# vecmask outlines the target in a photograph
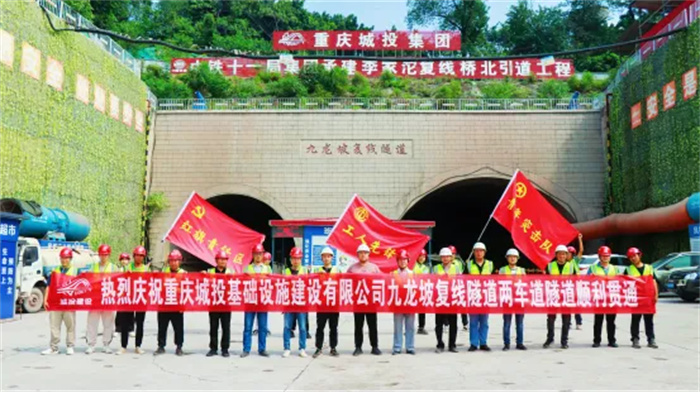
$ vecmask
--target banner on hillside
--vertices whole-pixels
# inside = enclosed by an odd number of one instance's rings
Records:
[[[212,70],[220,72],[226,76],[235,76],[245,78],[254,77],[259,71],[278,72],[284,74],[298,74],[302,68],[309,65],[322,64],[326,69],[341,68],[347,70],[349,77],[358,74],[371,78],[378,77],[386,70],[397,76],[415,78],[432,78],[445,77],[461,79],[501,79],[505,78],[524,79],[533,76],[538,79],[569,79],[575,72],[573,61],[569,59],[556,59],[552,62],[534,58],[507,60],[465,60],[459,61],[447,60],[403,61],[388,61],[353,59],[297,59],[291,56],[282,56],[277,59],[250,59],[237,57],[229,58],[175,58],[171,60],[171,74],[176,75],[183,74],[205,62]]]
[[[555,248],[559,245],[567,245],[578,235],[578,231],[547,201],[525,176],[521,171],[517,170],[494,211],[493,218],[510,232],[515,246],[540,268],[544,269],[548,263],[554,260]]]
[[[412,267],[420,252],[431,238],[414,230],[408,229],[394,222],[382,214],[357,195],[354,195],[347,207],[334,226],[325,242],[348,255],[357,255],[356,251],[359,245],[364,244],[370,248],[370,262],[374,263],[384,272],[391,272],[397,268],[395,257],[399,250],[406,250],[410,256],[409,266]]]
[[[374,275],[342,274],[333,275],[319,274],[296,276],[270,275],[217,275],[202,273],[177,274],[155,273],[128,273],[106,274],[84,273],[76,277],[54,273],[49,290],[49,311],[75,310],[160,311],[272,311],[295,312],[378,312],[401,313],[566,313],[655,313],[655,289],[652,277],[631,277],[622,275],[609,278],[590,276],[512,276],[508,275],[478,276],[462,275],[450,277],[426,274],[403,279],[390,274]]]
[[[216,265],[214,255],[220,250],[226,251],[231,257],[228,266],[239,273],[252,259],[252,248],[256,245],[264,242],[265,236],[242,225],[217,209],[194,191],[188,199],[163,239],[172,243],[192,254],[198,258],[214,266]]]
[[[461,33],[457,31],[273,31],[273,49],[277,51],[320,50],[352,50],[375,51],[395,51],[399,50],[414,51],[461,51]]]

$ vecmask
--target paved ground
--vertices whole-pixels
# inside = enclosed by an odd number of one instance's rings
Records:
[[[592,332],[592,316],[584,315],[584,330],[572,330],[570,350],[543,349],[541,345],[546,335],[545,317],[540,315],[526,316],[525,341],[530,350],[502,352],[501,315],[491,315],[490,345],[496,350],[490,353],[466,353],[467,332],[460,331],[458,339],[460,354],[434,354],[435,334],[417,337],[417,355],[390,355],[393,324],[390,315],[382,314],[379,319],[380,346],[385,353],[381,356],[364,355],[354,359],[351,355],[353,344],[353,324],[351,314],[341,315],[339,358],[324,356],[317,359],[282,358],[282,319],[279,313],[270,314],[272,335],[267,343],[272,357],[265,359],[254,354],[245,359],[237,357],[241,350],[242,314],[234,314],[232,328],[234,356],[228,359],[204,357],[208,347],[208,319],[205,313],[186,313],[185,349],[189,354],[181,358],[174,356],[172,346],[167,348],[168,354],[155,357],[156,327],[155,313],[149,313],[146,320],[145,355],[116,356],[97,353],[90,356],[83,354],[86,312],[78,312],[78,351],[72,358],[63,354],[49,357],[38,354],[47,347],[49,338],[48,317],[46,313],[26,315],[20,320],[0,324],[2,331],[2,365],[0,390],[364,390],[698,390],[700,368],[699,305],[680,302],[677,298],[665,298],[660,301],[656,318],[658,349],[632,349],[629,345],[629,315],[619,316],[617,325],[620,348],[591,348]],[[432,331],[434,320],[429,315],[428,326]],[[170,344],[173,338],[171,330],[168,339]]]

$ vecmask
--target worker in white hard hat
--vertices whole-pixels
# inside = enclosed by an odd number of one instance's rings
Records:
[[[491,351],[487,343],[488,333],[489,328],[488,321],[488,314],[470,314],[470,346],[468,351],[472,352],[478,349],[485,351]],[[486,249],[485,243],[478,242],[473,245],[473,256],[475,257],[467,262],[466,273],[470,275],[489,275],[493,273],[494,269],[494,265],[492,261],[485,259]]]
[[[442,338],[444,321],[447,320],[449,325],[449,332],[448,351],[454,353],[458,352],[456,347],[457,329],[457,314],[445,314],[435,313],[435,329],[437,342],[436,351],[438,353],[444,352],[445,346]],[[444,247],[440,251],[441,264],[436,265],[433,269],[433,274],[440,275],[456,276],[461,273],[458,268],[453,262],[454,256],[452,251],[448,247]]]
[[[517,265],[520,255],[517,249],[511,248],[506,253],[507,265],[499,269],[499,274],[502,275],[514,278],[525,275],[525,270]],[[524,350],[528,349],[524,345],[524,323],[524,314],[515,314],[516,326],[516,348],[519,350]],[[503,335],[504,345],[503,350],[506,351],[510,349],[510,329],[512,322],[513,314],[503,314]]]
[[[324,329],[328,321],[330,333],[329,335],[330,345],[330,354],[335,357],[339,356],[336,348],[338,343],[338,329],[339,313],[322,313],[320,312],[316,314],[317,326],[315,341],[316,350],[312,357],[316,358],[322,354],[322,350],[324,339]],[[334,251],[329,247],[324,247],[321,252],[322,266],[315,268],[314,273],[323,274],[335,274],[339,272],[338,268],[333,265]]]
[[[362,354],[363,332],[364,321],[366,320],[368,325],[370,342],[372,349],[371,353],[374,355],[381,355],[381,351],[378,347],[377,318],[377,313],[354,313],[354,336],[355,350],[352,356],[358,356]],[[381,272],[378,266],[369,261],[370,249],[367,245],[363,243],[357,249],[358,262],[352,265],[348,268],[347,273],[352,274],[380,274]]]
[[[555,256],[556,260],[548,264],[546,271],[547,274],[552,275],[572,275],[576,274],[574,262],[567,261],[568,255],[568,248],[564,245],[558,245],[555,249]],[[571,320],[571,314],[562,314],[561,349],[568,349],[568,338]],[[549,348],[554,341],[554,330],[556,318],[556,314],[547,314],[547,338],[543,346],[545,348]]]

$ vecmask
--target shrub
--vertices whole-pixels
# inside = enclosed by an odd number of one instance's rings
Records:
[[[272,82],[267,85],[267,94],[276,97],[302,97],[308,95],[308,90],[299,79],[299,78],[293,75],[287,75],[274,82]]]
[[[461,83],[457,80],[452,80],[454,81],[440,85],[437,89],[435,93],[435,98],[448,99],[456,99],[462,97],[462,88]]]
[[[566,82],[561,81],[553,79],[551,79],[544,82],[537,87],[537,98],[563,98],[570,94],[569,87]]]
[[[484,84],[481,88],[483,98],[496,99],[525,98],[529,97],[529,93],[527,89],[512,82],[499,81],[497,82],[491,82]]]

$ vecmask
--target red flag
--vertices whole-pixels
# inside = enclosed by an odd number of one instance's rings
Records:
[[[374,263],[384,272],[389,272],[396,269],[396,252],[403,249],[409,252],[411,262],[415,261],[420,252],[429,240],[428,236],[401,226],[384,216],[357,195],[355,195],[344,212],[336,223],[327,239],[326,243],[337,248],[347,255],[356,255],[357,246],[364,243],[370,248],[370,262]]]
[[[180,247],[202,260],[215,266],[214,254],[220,250],[228,252],[231,258],[228,266],[239,272],[252,260],[252,248],[264,241],[265,236],[248,228],[229,217],[217,209],[200,196],[193,192],[185,204],[171,227],[163,238]]]
[[[494,211],[493,217],[511,233],[515,246],[540,268],[544,269],[548,263],[554,259],[554,251],[557,245],[566,245],[578,235],[578,231],[553,207],[549,203],[530,182],[523,173],[517,170]]]

